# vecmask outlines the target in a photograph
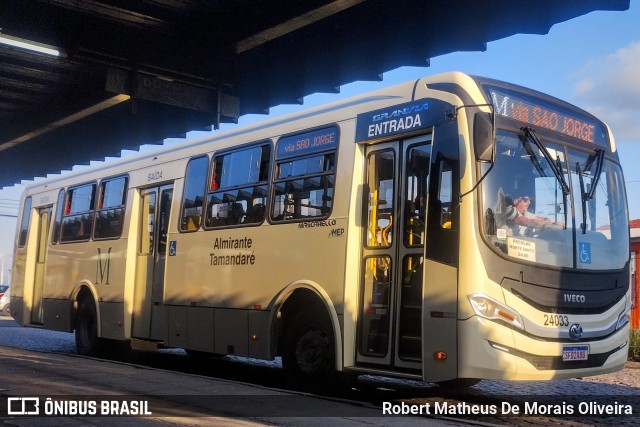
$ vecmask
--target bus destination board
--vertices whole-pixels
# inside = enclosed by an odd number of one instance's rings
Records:
[[[604,146],[608,146],[605,129],[601,123],[586,115],[580,115],[575,112],[567,110],[560,105],[555,105],[545,100],[539,99],[513,91],[495,88],[490,86],[487,91],[497,114],[540,127],[545,128],[587,142]]]
[[[338,129],[332,125],[332,127],[319,129],[312,131],[281,138],[278,142],[277,147],[277,158],[280,159],[296,156],[310,154],[329,149],[336,149],[338,142]]]

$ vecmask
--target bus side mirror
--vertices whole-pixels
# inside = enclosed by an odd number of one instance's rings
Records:
[[[484,163],[493,163],[495,160],[495,130],[494,113],[477,112],[474,117],[473,134],[474,140],[473,142],[476,161]]]

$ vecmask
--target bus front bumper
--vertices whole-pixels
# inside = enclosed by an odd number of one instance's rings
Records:
[[[570,378],[597,375],[622,370],[627,359],[628,347],[628,325],[608,336],[597,340],[571,341],[544,340],[529,336],[523,332],[476,316],[468,319],[458,322],[459,338],[459,377],[466,378],[517,380],[540,380]]]

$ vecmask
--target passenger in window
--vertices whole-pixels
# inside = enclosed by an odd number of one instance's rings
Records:
[[[261,203],[256,203],[250,207],[247,214],[245,218],[245,223],[260,223],[264,220],[265,212],[265,205]]]
[[[227,218],[227,225],[236,225],[241,223],[246,214],[243,207],[242,203],[233,203],[230,211]]]
[[[80,240],[85,239],[87,232],[86,234],[85,227],[85,222],[84,218],[80,217],[79,217],[73,222],[78,225],[76,225],[76,240]]]
[[[563,225],[562,223],[557,223],[546,217],[538,216],[531,212],[529,212],[529,208],[533,200],[528,196],[522,196],[512,200],[506,195],[505,200],[508,204],[510,200],[512,205],[506,207],[506,222],[511,231],[512,235],[517,235],[535,237],[543,229],[547,226],[552,224]]]

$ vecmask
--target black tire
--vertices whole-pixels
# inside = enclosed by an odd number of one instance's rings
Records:
[[[477,384],[481,381],[480,379],[470,378],[458,378],[456,379],[439,382],[437,383],[440,387],[451,390],[461,390],[469,388]]]
[[[288,383],[295,388],[307,391],[321,392],[329,389],[336,382],[335,359],[335,341],[332,327],[327,315],[320,310],[314,310],[308,311],[303,309],[294,315],[285,327],[284,339],[283,366]]]
[[[78,354],[88,356],[94,356],[98,354],[100,341],[97,332],[97,315],[95,305],[92,299],[84,298],[79,303],[76,314],[75,325],[75,343]]]

